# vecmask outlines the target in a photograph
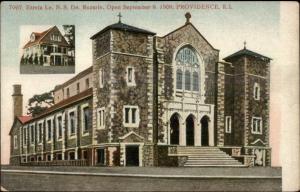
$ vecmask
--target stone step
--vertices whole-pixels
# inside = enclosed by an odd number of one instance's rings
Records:
[[[236,165],[240,164],[239,162],[225,161],[213,161],[209,162],[205,161],[199,162],[201,161],[196,161],[192,162],[187,162],[184,164],[188,165],[195,164],[199,164],[199,165],[201,164],[210,165],[208,164],[213,165],[230,165],[228,164]]]
[[[241,164],[237,165],[195,165],[197,164],[191,165],[186,165],[185,163],[184,167],[248,167],[246,166]]]
[[[189,157],[188,160],[232,160],[232,158],[230,157]]]

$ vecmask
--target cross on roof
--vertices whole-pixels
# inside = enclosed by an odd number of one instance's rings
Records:
[[[244,41],[244,49],[246,49],[246,41]]]
[[[120,12],[117,16],[119,17],[119,23],[121,23],[121,18],[122,16]]]

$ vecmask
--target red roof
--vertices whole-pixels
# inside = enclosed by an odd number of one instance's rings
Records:
[[[68,98],[52,106],[47,109],[46,110],[46,111],[31,119],[29,120],[36,120],[45,116],[49,115],[51,113],[64,107],[67,107],[74,103],[86,98],[92,96],[93,92],[92,88],[90,88],[78,94]]]
[[[23,48],[24,49],[33,45],[37,43],[51,30],[56,26],[52,27],[48,29],[47,30],[40,33],[36,32],[32,32],[35,34],[35,40],[32,42],[30,41],[25,44]]]
[[[23,124],[31,120],[32,118],[32,116],[19,116],[17,117],[19,121]]]

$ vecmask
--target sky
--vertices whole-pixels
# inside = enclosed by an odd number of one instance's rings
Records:
[[[279,151],[279,137],[278,132],[280,128],[279,97],[280,88],[276,86],[278,66],[279,44],[279,2],[189,2],[120,2],[3,2],[1,8],[1,163],[8,163],[9,157],[9,138],[8,133],[12,124],[12,84],[22,84],[24,113],[26,113],[25,106],[29,98],[36,94],[48,91],[75,75],[73,74],[53,74],[33,75],[19,74],[20,48],[32,31],[43,30],[54,25],[75,25],[76,74],[92,65],[92,47],[90,37],[105,27],[118,21],[117,13],[122,12],[122,22],[134,26],[155,32],[158,36],[162,36],[185,24],[184,14],[188,11],[192,14],[191,22],[210,43],[213,47],[220,50],[220,59],[225,57],[243,48],[243,41],[247,42],[247,48],[273,59],[271,70],[271,121],[276,122],[271,125],[271,145],[273,149],[272,163],[276,166],[280,166]],[[155,5],[157,9],[143,10],[112,10],[111,7],[121,7],[125,5]],[[179,6],[200,5],[216,5],[222,9],[198,9],[193,8],[175,9]],[[72,8],[84,5],[102,6],[104,10],[77,10]],[[68,10],[45,10],[44,6],[56,8],[56,5],[68,7]],[[172,5],[174,9],[160,9],[163,4]],[[44,10],[27,10],[33,6],[42,6]],[[223,4],[230,5],[232,9],[223,9]],[[22,10],[16,10],[17,5],[22,5]]]

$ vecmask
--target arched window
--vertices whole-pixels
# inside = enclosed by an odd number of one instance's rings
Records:
[[[185,71],[185,90],[191,90],[191,76],[189,71]]]
[[[199,91],[199,83],[198,72],[193,72],[193,91]]]
[[[176,76],[176,88],[178,89],[182,89],[182,70],[181,69],[177,69]]]
[[[176,89],[180,91],[182,90],[198,92],[199,91],[200,67],[199,57],[198,55],[194,48],[188,45],[183,47],[177,52],[175,59],[176,65],[175,72],[176,70]],[[190,72],[193,71],[192,73]],[[183,82],[184,79],[184,84]]]

